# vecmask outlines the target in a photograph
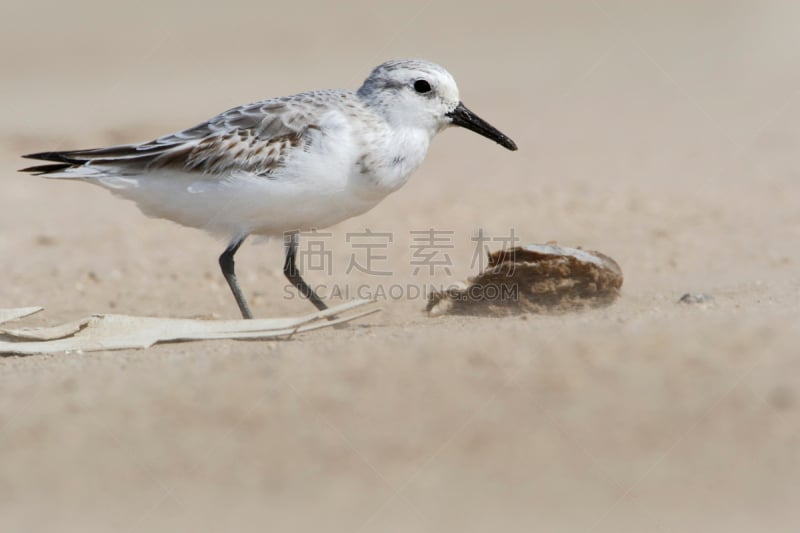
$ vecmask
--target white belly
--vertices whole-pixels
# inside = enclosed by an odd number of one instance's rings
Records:
[[[186,226],[202,229],[216,235],[224,236],[252,234],[279,236],[286,232],[324,228],[369,210],[382,200],[385,195],[363,195],[349,186],[346,179],[339,180],[312,176],[302,179],[271,178],[247,175],[231,176],[221,180],[213,176],[200,177],[186,173],[164,173],[138,177],[106,178],[91,181],[104,186],[117,195],[135,201],[145,215],[172,220]]]

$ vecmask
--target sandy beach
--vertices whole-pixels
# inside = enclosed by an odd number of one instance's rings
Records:
[[[0,358],[0,523],[2,531],[433,531],[791,532],[800,530],[800,150],[800,6],[791,2],[549,2],[257,3],[233,1],[221,6],[145,1],[123,5],[87,0],[68,3],[5,1],[0,19],[1,110],[0,135],[0,308],[44,306],[26,325],[53,324],[97,313],[234,319],[240,315],[216,263],[225,241],[141,214],[134,205],[88,184],[43,179],[18,173],[22,154],[143,141],[187,127],[244,102],[320,88],[357,87],[375,65],[396,57],[425,57],[452,71],[465,104],[518,142],[513,154],[470,132],[453,128],[440,135],[411,181],[372,211],[323,231],[324,265],[306,256],[306,280],[330,294],[332,304],[363,296],[379,298],[383,310],[342,329],[325,329],[281,341],[217,341],[160,345],[150,349]],[[626,276],[621,295],[611,307],[577,313],[507,317],[426,317],[424,289],[473,276],[483,259],[474,239],[483,230],[493,250],[511,233],[525,243],[556,242],[603,252],[616,260]],[[256,317],[300,316],[314,309],[285,286],[280,241],[252,241],[237,254],[237,270]],[[430,229],[445,233],[447,262],[431,269],[416,262],[417,237]],[[350,264],[364,257],[353,236],[368,230],[390,235],[371,274]],[[678,304],[684,293],[712,294],[711,304]]]

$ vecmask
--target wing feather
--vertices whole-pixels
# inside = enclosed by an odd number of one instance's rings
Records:
[[[29,167],[21,171],[45,174],[82,166],[105,167],[117,174],[131,174],[163,169],[170,169],[207,174],[217,174],[238,170],[265,176],[283,164],[290,150],[300,147],[306,150],[312,139],[312,132],[320,129],[317,121],[326,108],[325,103],[330,92],[316,92],[263,101],[234,108],[196,126],[141,144],[129,144],[96,149],[28,154],[22,157],[53,162],[58,164]],[[347,99],[351,93],[341,90]]]

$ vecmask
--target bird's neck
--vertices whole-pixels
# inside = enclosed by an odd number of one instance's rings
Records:
[[[407,127],[388,128],[374,146],[374,150],[369,154],[364,154],[359,161],[359,169],[361,173],[371,184],[380,189],[391,192],[405,184],[413,171],[421,164],[427,153],[431,140],[431,134],[424,129]]]

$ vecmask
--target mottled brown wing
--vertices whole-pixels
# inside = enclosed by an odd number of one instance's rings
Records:
[[[303,129],[267,138],[260,137],[253,129],[238,129],[225,133],[215,133],[195,141],[181,143],[148,159],[147,170],[167,168],[191,172],[201,172],[207,174],[220,174],[236,170],[261,175],[268,174],[281,165],[290,149],[300,147],[309,142],[306,133],[312,129],[318,129],[317,125],[309,124]]]
[[[165,169],[214,174],[229,172],[237,170],[265,176],[281,165],[290,149],[307,147],[310,140],[309,132],[320,129],[317,123],[321,108],[320,94],[308,93],[290,97],[263,101],[231,109],[197,126],[141,144],[116,146],[98,149],[30,154],[24,157],[60,163],[29,168],[25,171],[44,173],[62,170],[66,167],[90,164],[94,168],[105,167],[117,174],[129,174]]]

